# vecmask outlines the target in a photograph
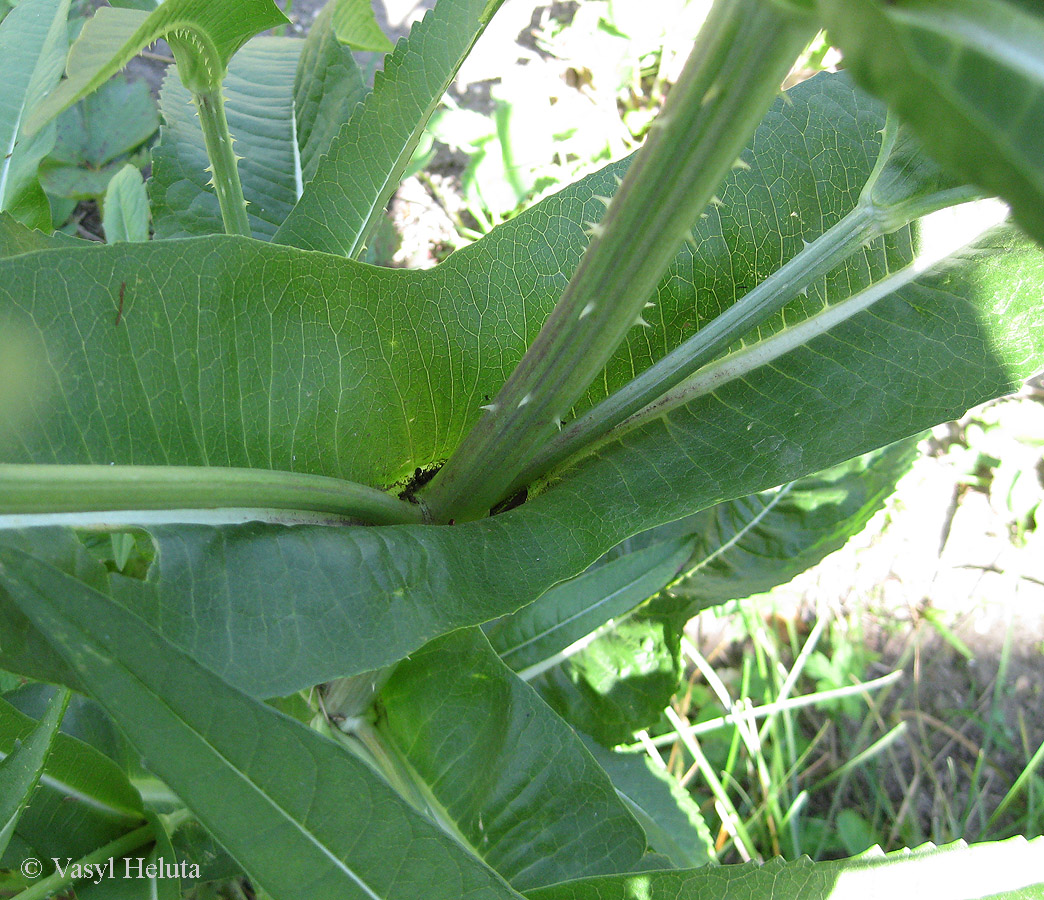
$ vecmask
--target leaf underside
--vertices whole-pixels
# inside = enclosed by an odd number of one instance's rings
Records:
[[[962,414],[972,405],[1011,390],[1041,365],[1044,269],[1039,252],[1008,232],[939,271],[924,273],[814,337],[792,339],[824,309],[841,313],[859,289],[904,267],[923,243],[920,227],[871,244],[734,349],[743,372],[605,443],[522,507],[487,520],[449,528],[414,527],[148,526],[158,551],[141,612],[170,639],[249,694],[271,696],[393,662],[440,634],[514,611],[629,536],[716,503],[781,484]],[[0,383],[0,405],[13,409],[0,440],[3,461],[242,465],[316,472],[384,486],[446,456],[521,355],[583,248],[581,225],[613,183],[611,168],[539,205],[430,272],[384,271],[328,256],[223,237],[17,256],[0,262],[0,342],[18,340],[8,365],[23,377]],[[598,399],[699,326],[850,209],[872,165],[883,114],[839,77],[818,77],[769,114],[716,210],[695,229],[696,250],[681,253],[661,286],[651,329],[637,329],[583,403]],[[1,597],[0,613],[16,638],[2,649],[5,668],[73,677]],[[74,537],[35,529],[0,537],[78,571]],[[36,384],[37,396],[8,396],[10,383]],[[121,577],[89,576],[119,597]],[[113,326],[120,282],[127,283],[122,321]]]
[[[150,768],[170,786],[261,888],[286,900],[346,900],[379,900],[422,895],[438,900],[517,900],[519,894],[411,808],[369,766],[308,727],[241,694],[174,647],[130,611],[76,580],[10,549],[0,551],[0,576],[18,605],[50,639],[66,661],[144,757]]]

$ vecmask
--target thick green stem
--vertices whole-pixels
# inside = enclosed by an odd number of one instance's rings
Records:
[[[127,510],[171,510],[240,508],[298,510],[329,513],[374,524],[423,523],[422,508],[370,487],[329,477],[265,470],[208,467],[114,466],[90,465],[26,465],[4,464],[0,466],[0,514],[68,513]]]
[[[197,110],[212,173],[213,184],[218,200],[225,233],[251,237],[251,230],[246,211],[246,206],[238,171],[237,160],[233,150],[233,139],[230,133],[225,113],[222,93],[220,87],[213,91],[193,93],[193,100]]]
[[[641,311],[703,208],[707,205],[778,92],[781,81],[816,29],[812,19],[763,0],[717,0],[680,78],[602,220],[590,228],[591,244],[547,323],[483,417],[422,494],[436,522],[480,517],[501,498],[535,450],[551,438],[563,417],[604,366],[632,326],[642,325]]]
[[[575,420],[531,459],[512,484],[509,494],[527,486],[595,442],[632,415],[651,404],[713,360],[730,345],[774,315],[815,282],[873,240],[893,232],[930,213],[979,198],[982,193],[974,186],[942,184],[938,190],[928,190],[910,169],[917,166],[919,149],[912,158],[894,119],[888,119],[880,157],[854,209],[709,324],[612,395]]]
[[[858,207],[850,213],[697,333],[612,395],[572,422],[543,448],[520,473],[512,487],[516,490],[528,485],[656,399],[713,359],[744,334],[767,320],[819,278],[841,263],[870,239],[878,236],[872,211]]]
[[[118,859],[146,844],[154,840],[153,826],[148,824],[126,834],[69,865],[63,867],[64,876],[57,871],[16,895],[14,900],[44,900],[73,883],[72,872],[82,872],[86,866],[93,866],[106,863],[110,859]]]

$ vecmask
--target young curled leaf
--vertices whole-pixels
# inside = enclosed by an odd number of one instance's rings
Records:
[[[232,56],[253,35],[288,21],[271,0],[241,0],[235,3],[220,3],[207,0],[168,0],[151,13],[130,9],[102,7],[85,25],[70,51],[66,69],[67,78],[33,111],[26,123],[27,132],[34,132],[71,105],[96,90],[144,48],[162,37],[170,40],[183,79],[191,79],[185,85],[196,90],[215,90],[220,84]]]

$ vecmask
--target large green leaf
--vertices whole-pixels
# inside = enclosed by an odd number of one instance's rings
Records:
[[[92,93],[127,65],[139,51],[160,38],[168,38],[185,67],[180,76],[195,81],[201,77],[212,90],[218,86],[232,56],[251,36],[288,21],[271,0],[168,0],[150,13],[142,10],[101,7],[85,24],[70,51],[66,67],[67,78],[38,106],[32,110],[27,123],[28,131],[37,129],[79,100]]]
[[[248,42],[232,60],[224,85],[226,115],[239,160],[239,171],[253,237],[270,240],[299,197],[299,162],[294,143],[293,119],[293,86],[303,42],[295,38],[259,37]],[[188,91],[172,71],[164,81],[160,99],[164,121],[160,141],[153,151],[153,174],[150,184],[157,239],[224,233],[217,197],[210,186],[209,163],[201,129]]]
[[[1005,0],[952,0],[942,3],[919,0],[817,0],[832,37],[844,51],[846,64],[863,86],[895,106],[935,156],[962,177],[1004,197],[1012,205],[1017,221],[1039,241],[1044,242],[1044,12],[1039,4],[1022,4]]]
[[[468,53],[503,0],[440,0],[396,47],[375,79],[374,89],[330,144],[329,154],[322,160],[299,202],[276,235],[276,242],[357,258],[401,178],[428,121]]]
[[[514,898],[518,896],[499,878],[435,826],[413,811],[368,765],[309,728],[241,694],[173,646],[138,617],[95,590],[13,549],[0,549],[0,577],[20,608],[50,640],[159,776],[164,779],[261,888],[282,899],[330,900],[425,897],[435,900]]]
[[[41,250],[64,247],[81,246],[83,242],[79,239],[57,232],[51,235],[24,225],[7,212],[0,212],[0,258]]]
[[[631,534],[729,497],[759,490],[962,413],[968,406],[1008,391],[1038,366],[1044,352],[1039,299],[1044,273],[1039,253],[1006,237],[959,269],[915,279],[912,285],[777,357],[754,357],[755,367],[604,446],[556,486],[517,509],[488,520],[446,528],[415,526],[334,529],[316,526],[154,526],[149,529],[160,551],[144,613],[170,636],[248,691],[280,695],[327,678],[377,668],[402,656],[437,634],[512,611]],[[36,530],[4,534],[50,553],[61,541]],[[15,661],[4,648],[4,666],[16,670],[41,656],[28,652]],[[38,642],[21,622],[11,630]],[[125,580],[112,575],[109,588],[118,591]],[[67,547],[56,554],[73,564]]]
[[[189,243],[98,249],[10,262],[0,282],[0,332],[17,331],[37,358],[62,360],[34,381],[39,423],[19,431],[16,450],[0,419],[0,459],[7,461],[249,466],[332,475],[384,487],[447,457],[513,368],[551,309],[587,244],[582,222],[595,220],[623,162],[559,193],[427,272],[385,270],[225,238]],[[880,106],[854,93],[844,77],[813,79],[770,113],[755,137],[747,171],[737,171],[721,193],[723,206],[696,226],[695,248],[686,247],[664,278],[649,329],[636,329],[582,405],[602,398],[712,318],[853,207],[872,166],[884,120]],[[788,322],[820,307],[827,297],[842,298],[910,259],[909,237],[905,233],[877,244],[810,289],[808,302],[788,308]],[[127,284],[121,326],[97,328],[99,317],[115,320],[120,283]]]
[[[1008,233],[938,269],[903,266],[938,236],[934,223],[876,243],[831,274],[691,386],[678,404],[636,422],[523,506],[485,521],[452,527],[149,526],[159,551],[143,613],[171,639],[248,692],[269,696],[388,664],[439,634],[516,610],[631,535],[719,502],[783,483],[962,414],[969,406],[1012,389],[1041,364],[1044,268],[1039,253]],[[578,222],[613,181],[609,170],[536,208],[429,273],[386,272],[327,256],[221,238],[21,255],[0,263],[0,337],[19,333],[23,364],[44,393],[2,437],[4,461],[209,463],[293,468],[387,484],[446,454],[520,355],[583,247]],[[682,253],[659,291],[659,314],[621,352],[590,397],[599,397],[716,312],[851,207],[871,166],[882,118],[879,107],[855,96],[843,79],[819,77],[770,114],[722,198],[725,205],[697,227],[695,253]],[[2,663],[13,670],[50,664],[29,645],[44,643],[0,596],[6,631],[23,636]],[[75,558],[48,532],[16,538],[73,564]],[[120,282],[127,284],[122,322],[113,326]],[[120,593],[124,581],[102,572],[101,586]],[[859,291],[885,275],[890,279],[873,295]],[[692,312],[694,284],[702,314]]]
[[[102,846],[142,824],[144,815],[141,798],[118,767],[94,748],[64,734],[58,734],[46,760],[41,778],[32,802],[17,824],[17,833],[45,858],[70,856],[77,858]],[[5,700],[0,700],[0,754],[10,754],[19,740],[26,740],[37,726],[36,720],[22,714]]]
[[[68,691],[64,690],[53,700],[48,712],[23,743],[19,743],[0,760],[0,857],[4,854],[21,816],[43,773],[45,764],[52,747],[70,696]]]
[[[762,865],[753,863],[691,870],[589,879],[528,892],[529,900],[718,900],[740,896],[746,900],[776,900],[798,896],[805,900],[855,900],[870,897],[887,897],[902,900],[930,897],[934,900],[1034,900],[1044,888],[1044,869],[1040,864],[1044,848],[1042,837],[1030,842],[1020,837],[1003,842],[968,846],[962,842],[939,847],[931,845],[887,854],[871,852],[859,858],[815,863],[806,858],[790,862],[778,858]]]
[[[0,83],[4,86],[0,96],[0,210],[11,210],[19,220],[35,227],[50,230],[50,215],[36,179],[37,165],[53,148],[56,128],[50,127],[28,138],[22,130],[30,113],[59,80],[68,43],[66,19],[70,0],[25,0],[8,14],[0,25]]]
[[[645,851],[645,834],[574,732],[547,708],[533,690],[506,669],[480,632],[472,628],[441,638],[401,663],[380,694],[379,732],[401,756],[426,794],[478,856],[521,890],[593,874],[629,871],[637,867]]]

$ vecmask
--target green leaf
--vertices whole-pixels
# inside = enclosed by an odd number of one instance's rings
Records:
[[[1044,886],[1044,872],[1040,865],[1044,839],[1029,841],[1019,836],[1003,842],[970,845],[960,842],[939,847],[929,844],[915,850],[868,854],[855,859],[813,862],[807,858],[789,862],[778,858],[762,865],[754,863],[669,872],[587,879],[527,892],[529,900],[693,900],[740,896],[747,900],[771,900],[799,896],[804,900],[851,900],[868,897],[890,897],[903,900],[929,896],[938,900],[1032,900]]]
[[[393,44],[382,31],[375,17],[371,0],[333,0],[333,21],[337,39],[357,50],[385,52],[393,49]]]
[[[149,863],[159,865],[164,861],[169,862],[179,858],[172,844],[171,837],[160,816],[150,813],[148,819],[153,828],[155,844],[148,858]],[[181,900],[182,896],[181,885],[178,878],[157,877],[150,879],[150,900]],[[191,865],[195,860],[184,860]]]
[[[133,9],[100,8],[85,24],[70,51],[66,69],[67,78],[31,114],[26,126],[29,131],[34,131],[79,100],[95,91],[122,69],[139,51],[160,38],[167,38],[179,59],[180,75],[197,86],[213,90],[220,84],[232,56],[252,35],[288,21],[271,0],[240,0],[236,2],[205,0],[168,0],[152,12]]]
[[[0,82],[4,87],[0,101],[0,210],[10,210],[22,223],[50,231],[50,214],[36,179],[37,165],[55,144],[55,128],[48,128],[28,138],[24,130],[24,122],[61,77],[61,68],[68,44],[66,24],[70,0],[25,0],[0,22]]]
[[[131,152],[146,142],[156,131],[160,123],[154,100],[145,81],[128,82],[121,76],[116,76],[95,92],[61,114],[57,121],[57,139],[48,161],[97,169]]]
[[[42,774],[70,697],[69,690],[63,690],[56,695],[44,717],[23,743],[16,742],[13,750],[0,759],[0,857],[5,852],[19,820],[31,797]]]
[[[141,824],[143,815],[142,801],[123,773],[114,763],[92,747],[64,734],[58,734],[47,758],[41,778],[32,802],[19,821],[16,832],[46,858],[55,856],[79,858]],[[37,726],[36,721],[19,712],[5,700],[0,700],[0,754],[9,755],[20,740],[25,741]]]
[[[819,0],[819,8],[834,41],[843,49],[846,64],[862,86],[895,106],[935,157],[962,177],[1000,195],[1011,204],[1017,222],[1039,241],[1044,242],[1044,64],[1044,15],[1040,8],[1003,0],[950,0],[946,3],[870,0]]]
[[[41,185],[50,197],[67,199],[75,203],[84,200],[101,199],[107,190],[109,184],[123,166],[118,163],[95,170],[77,165],[54,164],[45,159],[40,168],[39,179]]]
[[[654,763],[647,754],[619,753],[608,750],[591,740],[585,740],[586,745],[596,760],[608,774],[621,798],[628,804],[645,830],[651,849],[663,854],[677,867],[684,868],[703,866],[715,860],[713,839],[695,800],[668,772]]]
[[[544,705],[535,692],[506,668],[478,630],[470,628],[437,640],[399,665],[379,696],[378,732],[401,755],[427,799],[473,852],[520,890],[592,874],[628,871],[637,866],[645,851],[644,833],[574,732]]]
[[[588,635],[609,620],[628,613],[675,578],[692,554],[693,540],[683,535],[618,553],[613,559],[600,562],[582,574],[550,589],[534,603],[496,624],[487,634],[491,644],[507,665],[527,678],[537,673],[523,670],[539,669],[559,653]]]
[[[764,592],[809,568],[857,534],[883,504],[916,456],[916,437],[772,491],[719,504],[697,514],[630,538],[583,574],[552,588],[533,604],[497,623],[487,632],[491,643],[509,666],[531,678],[553,663],[553,656],[609,621],[632,610],[681,574],[685,576],[669,586],[668,596],[688,603],[683,619],[707,606]]]
[[[147,525],[159,552],[148,581],[156,591],[144,613],[166,636],[248,693],[269,697],[389,664],[445,632],[514,612],[630,536],[725,500],[771,488],[963,414],[968,407],[1013,389],[1044,362],[1044,265],[1039,252],[1008,233],[934,271],[900,270],[947,228],[934,221],[876,242],[820,281],[708,372],[720,382],[694,381],[703,392],[614,436],[520,507],[487,520],[454,527],[331,528],[301,525]],[[0,262],[0,341],[12,347],[0,359],[16,376],[0,380],[0,403],[18,411],[0,417],[0,461],[244,465],[311,472],[387,486],[446,456],[520,356],[577,260],[584,240],[579,223],[595,214],[618,169],[608,169],[534,208],[427,273],[380,270],[331,257],[224,237],[27,254]],[[682,252],[659,290],[654,328],[638,330],[589,395],[598,400],[734,299],[852,207],[875,159],[883,117],[880,107],[854,94],[842,77],[818,77],[796,90],[768,116],[716,209],[696,230],[697,250]],[[51,668],[43,640],[0,594],[5,667],[18,672]],[[6,533],[1,540],[47,555],[53,532]],[[889,277],[873,305],[860,290]],[[120,282],[126,282],[124,315],[115,327]],[[102,572],[100,590],[123,584]]]
[[[598,195],[610,193],[623,162],[557,194],[427,272],[382,270],[214,236],[206,242],[112,247],[53,259],[13,261],[0,282],[0,332],[23,331],[36,356],[62,358],[64,371],[80,373],[62,385],[46,370],[37,381],[40,424],[18,436],[19,452],[7,452],[0,419],[0,459],[7,462],[112,462],[187,465],[235,465],[325,474],[379,486],[394,484],[447,457],[509,374],[551,309],[587,242],[581,224],[598,216]],[[852,207],[872,166],[884,120],[879,105],[855,94],[844,78],[817,78],[793,92],[790,107],[781,103],[757,133],[748,171],[739,171],[721,193],[726,205],[697,227],[697,250],[684,248],[658,291],[655,329],[637,329],[582,405],[599,400],[698,328]],[[910,257],[906,234],[880,242],[810,290],[809,309],[864,286]],[[120,282],[127,284],[122,328],[95,328],[101,311],[115,319]],[[139,367],[129,349],[148,347],[151,364]],[[345,360],[335,372],[326,360]]]
[[[350,50],[337,41],[333,27],[333,5],[327,2],[310,28],[301,51],[294,91],[302,187],[313,179],[321,158],[327,154],[331,143],[340,129],[349,119],[354,109],[366,97],[367,89]]]
[[[14,550],[0,550],[0,576],[20,607],[49,638],[147,761],[241,865],[255,884],[283,900],[406,897],[422,894],[433,900],[467,898],[517,898],[517,894],[449,837],[410,808],[367,765],[307,727],[238,692],[173,646],[135,615],[73,579]]]
[[[0,212],[0,258],[41,250],[75,246],[82,246],[83,242],[76,238],[59,233],[51,235],[24,225],[7,212]]]
[[[147,241],[149,237],[149,205],[144,182],[138,169],[130,164],[126,164],[109,182],[103,209],[103,226],[106,238],[109,243],[120,241]]]
[[[151,848],[148,842],[114,858],[113,877],[104,877],[97,881],[81,881],[75,883],[75,900],[183,900],[182,887],[189,888],[194,886],[195,880],[180,880],[177,867],[182,860],[186,863],[186,870],[190,872],[195,860],[176,853],[162,818],[152,813],[147,813],[147,820],[152,829]],[[155,866],[155,875],[149,875],[149,866]]]
[[[330,144],[328,155],[321,162],[296,207],[276,234],[275,241],[309,250],[322,250],[358,259],[371,232],[406,169],[428,121],[462,63],[502,0],[440,0],[396,47],[376,77],[374,89]]]
[[[536,678],[533,683],[545,701],[569,723],[607,747],[631,740],[635,731],[655,724],[678,689],[684,668],[679,645],[685,620],[672,612],[665,613],[644,608],[620,622],[592,643],[572,655],[564,662]]]
[[[82,694],[76,693],[72,698],[62,723],[62,734],[88,745],[112,760],[125,775],[134,790],[127,792],[133,805],[139,803],[135,797],[136,783],[152,778],[140,767],[140,757],[127,743],[113,722],[97,703]],[[42,717],[56,690],[52,685],[30,681],[3,695],[4,699],[24,715],[34,719]]]
[[[858,534],[891,495],[899,478],[907,471],[918,453],[916,437],[787,484],[779,489],[730,501],[707,509],[668,528],[689,528],[697,540],[696,550],[685,565],[686,575],[668,589],[668,596],[685,603],[685,617],[693,615],[702,608],[761,593],[786,582],[817,563]]]
[[[225,110],[239,162],[239,170],[253,236],[270,240],[297,200],[300,162],[293,140],[293,84],[303,41],[294,38],[258,37],[247,43],[232,60],[224,86]],[[171,72],[164,82],[159,98],[164,120],[160,141],[153,151],[153,174],[150,184],[158,239],[220,233],[224,230],[217,198],[210,183],[209,162],[200,125],[188,91]]]
[[[684,623],[702,608],[763,592],[794,577],[846,543],[882,505],[916,455],[916,437],[768,492],[732,500],[637,536],[624,543],[636,556],[672,542],[691,555],[673,573],[688,573],[633,616],[606,633],[597,633],[568,651],[528,670],[535,676],[559,662],[560,666],[535,682],[544,697],[565,719],[609,746],[627,740],[636,729],[654,724],[677,689],[680,672],[679,639]],[[564,588],[562,584],[511,618],[520,619],[540,614],[547,597]],[[589,632],[605,620],[591,616]],[[640,599],[651,596],[667,582],[662,581]],[[619,559],[593,571],[597,573],[619,563]]]

